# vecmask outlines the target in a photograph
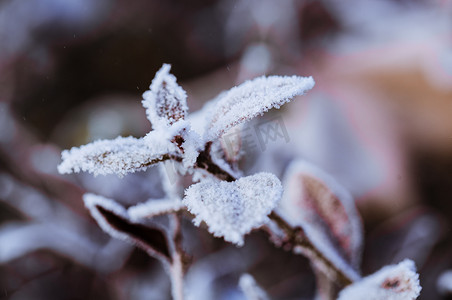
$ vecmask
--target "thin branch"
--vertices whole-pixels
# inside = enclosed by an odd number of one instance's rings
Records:
[[[172,255],[172,261],[169,272],[169,276],[171,281],[172,291],[172,296],[174,300],[184,300],[184,277],[188,263],[187,255],[183,249],[182,244],[181,219],[181,215],[177,213],[173,213],[169,215],[172,219],[174,230],[173,238],[174,248]]]
[[[328,269],[333,271],[340,284],[341,285],[346,286],[354,282],[352,278],[339,269],[327,258],[315,247],[306,235],[301,227],[294,227],[287,223],[280,215],[273,211],[268,217],[277,224],[279,228],[283,230],[286,235],[288,240],[287,243],[290,244],[292,249],[299,247],[301,248],[303,254],[309,257],[313,261],[319,261],[325,265]]]

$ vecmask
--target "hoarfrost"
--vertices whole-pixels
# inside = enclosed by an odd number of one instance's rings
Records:
[[[259,173],[254,175],[241,178],[233,182],[228,182],[211,179],[206,179],[189,187],[185,192],[185,196],[183,203],[187,206],[188,210],[196,216],[193,221],[195,225],[199,226],[202,220],[206,223],[210,232],[217,237],[224,237],[225,240],[236,244],[241,247],[244,243],[244,235],[266,223],[269,220],[267,216],[276,206],[282,195],[282,187],[280,181],[275,175],[268,173]]]
[[[151,200],[145,203],[142,203],[135,206],[130,207],[127,211],[129,215],[132,220],[137,220],[145,218],[149,218],[170,213],[176,212],[182,209],[184,206],[180,200],[175,200],[162,199],[158,200]]]
[[[265,291],[258,285],[253,277],[249,274],[244,274],[240,277],[239,282],[239,286],[245,295],[247,300],[269,300],[269,298]]]
[[[375,273],[366,277],[342,290],[339,295],[338,300],[362,299],[373,300],[408,300],[415,299],[419,296],[421,289],[419,282],[419,276],[416,272],[416,268],[414,262],[406,258],[405,260],[396,265],[386,266]]]
[[[315,83],[312,77],[286,76],[271,76],[267,77],[263,76],[247,81],[240,85],[231,89],[221,95],[212,108],[212,114],[209,127],[206,132],[205,140],[214,140],[219,137],[231,128],[239,124],[247,121],[257,116],[262,114],[272,108],[278,108],[288,102],[294,97],[298,95],[302,95],[307,91],[313,88]]]
[[[156,74],[150,86],[150,90],[146,91],[143,95],[144,100],[142,102],[147,114],[149,121],[151,122],[154,129],[162,128],[166,128],[181,119],[184,119],[187,114],[188,109],[186,101],[187,96],[185,90],[177,84],[175,76],[169,73],[171,66],[168,64],[164,64]]]
[[[79,147],[74,147],[69,150],[62,151],[62,162],[58,167],[58,171],[63,174],[66,173],[77,173],[81,171],[89,172],[98,175],[116,174],[120,176],[137,171],[145,170],[148,167],[158,162],[169,159],[169,153],[174,150],[174,145],[167,140],[159,139],[150,139],[146,137],[145,139],[138,139],[131,137],[119,137],[113,140],[101,140]]]

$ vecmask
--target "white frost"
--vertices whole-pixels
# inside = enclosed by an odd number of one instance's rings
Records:
[[[378,300],[410,300],[415,299],[419,296],[421,289],[419,282],[419,275],[417,274],[414,262],[406,258],[405,260],[396,265],[386,266],[375,273],[366,277],[342,290],[339,295],[338,300],[351,300],[355,299]]]
[[[89,172],[98,175],[117,174],[121,176],[138,171],[144,170],[151,165],[163,159],[166,154],[174,151],[174,145],[165,139],[160,139],[160,136],[156,136],[153,140],[147,137],[143,139],[138,139],[131,137],[119,137],[113,140],[101,140],[79,147],[74,147],[69,150],[62,151],[62,162],[58,167],[58,171],[63,174],[66,173],[77,173],[81,171]]]
[[[239,124],[247,121],[257,116],[262,114],[272,108],[278,108],[288,102],[295,96],[302,95],[309,90],[313,88],[315,83],[312,77],[286,76],[270,76],[268,77],[262,76],[246,82],[223,93],[212,108],[211,118],[209,127],[205,133],[205,141],[214,140],[219,137],[231,128]]]
[[[128,208],[127,212],[132,220],[137,220],[145,218],[150,218],[161,215],[176,212],[182,209],[184,206],[180,200],[158,199],[160,200],[149,200],[148,202],[139,204]]]
[[[185,191],[185,196],[183,203],[187,206],[188,210],[196,216],[193,221],[198,227],[202,220],[207,224],[210,232],[217,237],[224,237],[225,240],[236,244],[240,246],[244,245],[244,235],[248,233],[253,229],[261,226],[269,220],[267,216],[276,206],[282,195],[282,187],[280,181],[275,175],[268,173],[259,173],[254,175],[241,178],[233,182],[218,181],[211,179],[207,179],[191,186]]]
[[[142,102],[144,108],[146,108],[146,112],[149,120],[151,122],[154,129],[159,129],[166,128],[181,119],[184,119],[187,114],[188,108],[186,102],[187,95],[183,88],[177,84],[175,76],[169,73],[171,66],[168,64],[164,64],[156,74],[150,86],[150,90],[146,91],[143,95],[144,100]]]
[[[107,210],[124,219],[128,220],[129,218],[128,214],[124,207],[117,203],[113,200],[97,195],[88,193],[84,194],[83,198],[85,205],[88,209],[93,217],[99,225],[101,229],[113,237],[130,243],[135,244],[133,240],[129,235],[119,231],[112,227],[97,208],[99,206]]]

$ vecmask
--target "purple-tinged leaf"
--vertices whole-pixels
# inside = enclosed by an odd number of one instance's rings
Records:
[[[289,101],[296,96],[301,95],[313,88],[315,83],[312,77],[286,76],[272,76],[266,77],[262,76],[246,82],[221,94],[214,104],[216,104],[211,106],[210,121],[205,133],[205,141],[213,141],[221,136],[230,129],[235,126],[250,120],[255,117],[261,115],[269,110],[273,108],[278,108]]]
[[[362,225],[352,197],[345,188],[340,185],[331,177],[315,166],[304,161],[296,161],[291,164],[286,172],[284,184],[285,191],[280,208],[284,215],[289,218],[292,224],[302,227],[314,245],[320,250],[329,253],[337,252],[335,256],[343,257],[355,270],[359,269],[362,243]]]
[[[142,102],[147,114],[149,121],[151,122],[154,129],[162,128],[166,128],[180,120],[184,120],[187,114],[188,109],[186,101],[186,92],[177,84],[175,76],[169,73],[171,66],[168,64],[164,64],[156,74],[150,86],[150,90],[145,92],[143,95],[144,100]]]
[[[278,178],[272,174],[268,173],[259,173],[254,175],[241,178],[233,182],[229,182],[207,179],[191,186],[185,192],[185,196],[183,203],[187,206],[188,210],[196,216],[193,221],[195,225],[199,226],[202,221],[206,223],[210,232],[217,237],[223,237],[227,241],[242,246],[244,243],[244,235],[268,222],[268,216],[276,206],[282,195],[282,187]]]
[[[418,297],[422,288],[421,287],[419,281],[419,276],[416,272],[416,268],[414,262],[406,258],[405,260],[396,265],[386,266],[380,270],[347,287],[340,292],[338,300],[360,299],[377,300],[413,300]]]
[[[167,237],[164,230],[147,226],[131,221],[127,211],[120,205],[113,200],[92,194],[84,194],[84,200],[85,204],[94,218],[102,229],[111,236],[133,244],[146,251],[149,255],[158,259],[165,263],[170,263],[172,259],[170,252],[170,248]]]

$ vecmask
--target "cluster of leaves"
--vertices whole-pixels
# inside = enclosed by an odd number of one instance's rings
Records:
[[[277,108],[314,87],[314,81],[311,77],[285,76],[258,77],[222,93],[199,112],[189,117],[185,91],[178,85],[174,76],[169,73],[170,65],[163,65],[156,75],[142,102],[153,128],[144,138],[120,137],[113,140],[102,140],[63,152],[59,172],[64,173],[85,171],[95,174],[116,174],[121,176],[159,164],[163,174],[166,170],[160,162],[169,161],[176,167],[179,175],[191,174],[194,183],[187,188],[183,197],[178,191],[180,181],[171,182],[162,174],[167,198],[154,200],[126,209],[113,200],[87,193],[84,197],[85,204],[101,228],[112,236],[134,244],[162,262],[172,281],[174,299],[184,299],[183,277],[189,263],[181,243],[180,221],[184,211],[194,215],[193,223],[198,226],[204,222],[213,235],[240,246],[244,244],[244,236],[255,229],[261,228],[268,232],[271,240],[275,245],[309,258],[317,277],[318,297],[331,300],[339,294],[340,299],[360,298],[369,288],[375,291],[373,299],[414,299],[419,295],[420,287],[412,262],[406,260],[396,267],[388,267],[364,279],[359,274],[362,240],[362,225],[351,195],[330,176],[308,162],[300,161],[292,162],[287,171],[283,183],[273,174],[263,172],[243,177],[237,165],[241,153],[238,147],[224,147],[223,135],[243,123],[273,108]],[[244,275],[240,281],[240,286],[251,299],[264,299],[268,298],[249,275]],[[169,225],[165,226],[155,221],[162,215],[169,215]]]

